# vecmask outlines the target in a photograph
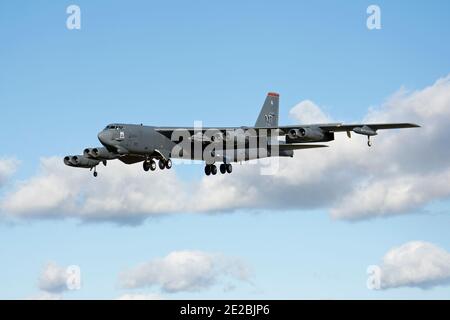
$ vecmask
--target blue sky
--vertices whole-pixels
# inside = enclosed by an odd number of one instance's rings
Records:
[[[196,119],[210,126],[253,125],[267,91],[281,93],[280,119],[283,124],[296,122],[288,116],[290,109],[302,100],[311,99],[335,120],[350,122],[359,121],[366,116],[368,107],[380,105],[401,88],[419,90],[450,74],[449,15],[449,1],[377,1],[382,13],[382,29],[370,31],[366,28],[366,9],[371,1],[319,1],[304,3],[300,1],[190,1],[153,2],[149,1],[75,1],[13,1],[0,3],[0,103],[4,136],[0,157],[14,157],[21,163],[12,180],[0,192],[2,196],[36,175],[42,158],[78,153],[86,147],[98,145],[97,132],[110,122],[141,123],[152,125],[191,126]],[[83,286],[80,291],[64,293],[66,298],[115,298],[129,291],[119,287],[118,276],[122,270],[178,250],[198,250],[242,258],[252,269],[251,283],[243,282],[230,292],[217,285],[199,292],[161,293],[169,298],[248,298],[252,299],[341,298],[450,298],[449,286],[439,286],[426,290],[408,287],[371,292],[366,287],[366,266],[379,263],[387,250],[413,240],[427,241],[450,251],[448,200],[443,197],[427,204],[425,212],[351,222],[332,219],[326,208],[304,209],[242,209],[233,213],[203,214],[184,212],[149,219],[137,226],[124,226],[109,222],[84,222],[74,218],[25,220],[18,223],[0,222],[0,298],[23,298],[37,294],[39,273],[49,260],[64,265],[75,264],[81,266]],[[202,166],[175,166],[176,174],[187,184],[203,178]],[[81,30],[69,30],[65,27],[67,6],[74,3],[81,7]],[[136,290],[145,293],[160,293],[156,287]]]

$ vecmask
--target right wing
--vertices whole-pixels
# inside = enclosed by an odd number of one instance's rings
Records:
[[[351,125],[340,124],[318,125],[322,130],[332,132],[341,132],[352,131],[356,128],[368,127],[373,130],[376,131],[380,129],[392,129],[413,128],[420,127],[419,125],[411,123],[383,123],[381,124],[349,124]]]

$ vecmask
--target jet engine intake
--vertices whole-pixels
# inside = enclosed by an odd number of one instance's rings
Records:
[[[310,142],[319,142],[324,140],[325,136],[324,132],[319,128],[292,128],[294,129],[290,129],[286,135],[286,141],[287,143]]]
[[[74,156],[66,156],[64,159],[64,163],[68,166],[72,167],[87,168],[92,168],[98,165],[98,164],[102,161],[93,159],[88,158],[83,155],[78,155]]]
[[[88,148],[84,150],[83,157],[98,160],[111,160],[116,159],[120,156],[119,155],[113,152],[108,151],[106,148],[102,147],[98,148]]]

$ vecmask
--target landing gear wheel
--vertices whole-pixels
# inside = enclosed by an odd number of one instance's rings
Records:
[[[227,173],[231,174],[232,172],[232,165],[230,164],[226,164],[226,169]]]
[[[367,144],[370,148],[372,145],[372,143],[370,139],[370,136],[368,136],[368,139]]]
[[[204,169],[206,175],[209,176],[211,173],[211,167],[210,165],[206,165],[205,167],[205,171]]]
[[[165,166],[166,166],[164,161],[163,160],[159,160],[158,165],[161,170],[164,170]]]
[[[93,176],[96,177],[98,176],[98,173],[95,171],[94,170]]]
[[[168,159],[165,164],[166,169],[171,169],[172,165],[172,161],[169,159]]]
[[[216,175],[217,173],[217,167],[215,165],[211,165],[211,173],[212,175]]]
[[[147,172],[148,170],[149,172],[150,166],[150,162],[148,161],[144,161],[143,164],[143,170]]]
[[[220,170],[221,174],[225,174],[226,172],[226,164],[221,164],[220,166]]]
[[[155,171],[157,166],[155,161],[153,160],[151,160],[150,163],[150,169],[151,171]]]

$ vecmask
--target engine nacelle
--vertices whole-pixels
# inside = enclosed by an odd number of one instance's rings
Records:
[[[305,142],[318,142],[325,141],[326,138],[324,132],[319,128],[295,128],[291,129],[290,129],[286,135],[286,143]],[[329,141],[331,140],[326,140]]]
[[[116,159],[120,156],[118,154],[108,151],[106,148],[102,147],[98,148],[89,148],[85,149],[83,154],[85,158],[88,158],[102,161],[103,160],[111,160]]]
[[[75,156],[65,156],[64,161],[65,165],[73,167],[86,168],[92,168],[98,165],[98,164],[102,161],[93,159],[88,158],[83,155],[77,155]]]
[[[358,134],[369,136],[373,136],[377,135],[377,132],[369,127],[367,126],[365,126],[361,127],[355,127],[352,131]]]

